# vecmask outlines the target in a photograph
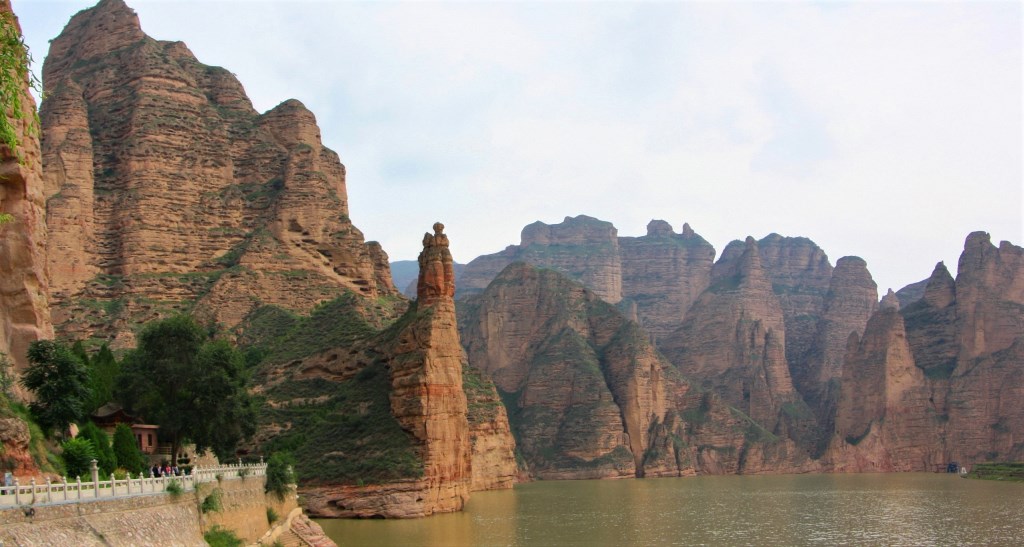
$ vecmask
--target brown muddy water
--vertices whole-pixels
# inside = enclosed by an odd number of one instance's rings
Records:
[[[339,546],[581,546],[732,545],[1024,545],[1024,484],[962,479],[955,475],[915,473],[909,474],[782,475],[770,476],[705,476],[693,478],[602,481],[544,481],[520,485],[512,490],[474,493],[463,512],[413,520],[317,520]]]

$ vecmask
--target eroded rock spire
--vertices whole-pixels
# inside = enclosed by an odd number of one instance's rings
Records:
[[[449,250],[449,243],[448,236],[444,234],[444,224],[437,222],[433,226],[434,234],[425,233],[423,240],[424,249],[419,256],[419,276],[417,288],[417,300],[422,305],[431,305],[443,299],[452,300],[455,292],[455,278],[452,255]]]

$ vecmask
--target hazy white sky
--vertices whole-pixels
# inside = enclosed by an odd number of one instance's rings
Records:
[[[423,234],[436,219],[446,223],[456,261],[464,262],[519,242],[519,231],[528,223],[585,214],[613,222],[622,236],[643,235],[650,218],[667,219],[678,232],[685,221],[721,251],[729,240],[772,233],[812,238],[834,261],[847,254],[865,258],[882,292],[925,278],[940,259],[954,272],[965,236],[976,229],[990,232],[994,240],[1024,244],[1022,174],[1022,8],[1019,2],[752,2],[502,2],[415,2],[127,0],[140,16],[143,30],[157,39],[183,40],[203,63],[223,66],[237,75],[260,112],[288,98],[299,98],[317,115],[325,144],[339,152],[348,169],[351,217],[367,238],[380,241],[393,260],[416,258]],[[48,45],[75,12],[95,2],[62,0],[14,0],[13,4],[40,69]]]

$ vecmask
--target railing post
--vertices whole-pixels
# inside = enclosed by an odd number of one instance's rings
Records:
[[[13,481],[15,496],[15,505],[21,505],[20,496],[20,491],[19,480],[15,477]]]
[[[62,482],[62,486],[64,495],[64,500],[67,501],[68,497],[68,491],[67,493],[68,488],[67,479],[66,475],[61,477]]]
[[[131,493],[131,475],[130,471],[126,471],[126,492],[129,496]]]
[[[76,491],[77,494],[76,499],[81,500],[82,498],[82,484],[80,475],[76,476],[76,480],[77,484]]]
[[[51,482],[49,477],[48,476],[45,478],[46,490],[47,488],[46,502],[48,503],[52,501],[52,487]]]
[[[91,476],[93,484],[94,492],[94,497],[99,497],[99,480],[97,460],[93,459],[91,462]]]
[[[36,498],[36,482],[34,477],[33,476],[30,480],[31,495],[31,505],[35,505],[37,501]]]

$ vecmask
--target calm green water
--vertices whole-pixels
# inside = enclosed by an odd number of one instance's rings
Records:
[[[365,545],[451,546],[666,545],[830,545],[853,544],[886,545],[1024,545],[1024,484],[971,480],[943,474],[862,474],[852,475],[715,476],[691,478],[606,481],[548,481],[523,484],[510,491],[474,493],[464,512],[413,520],[318,520],[330,537],[343,547]]]

